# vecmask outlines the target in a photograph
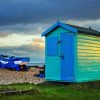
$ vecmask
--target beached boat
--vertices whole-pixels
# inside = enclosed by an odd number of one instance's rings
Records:
[[[25,57],[18,57],[12,56],[0,55],[0,68],[14,69],[18,71],[21,70],[28,70],[29,68],[30,67],[26,65],[29,63],[30,59],[31,58]]]

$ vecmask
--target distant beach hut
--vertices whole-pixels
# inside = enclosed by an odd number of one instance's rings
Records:
[[[46,62],[45,76],[48,81],[73,82],[82,82],[96,80],[100,80],[100,32],[97,31],[89,27],[90,28],[85,28],[73,25],[66,24],[64,23],[58,22],[56,23],[43,33],[42,32],[42,36],[45,36],[45,64]]]

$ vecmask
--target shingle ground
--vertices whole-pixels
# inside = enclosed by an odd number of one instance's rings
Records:
[[[35,75],[34,77],[34,74],[38,74],[40,69],[36,68],[32,68],[30,69],[28,70],[30,71],[13,71],[6,69],[0,69],[0,84],[5,85],[17,83],[32,83],[36,84],[41,83],[45,81],[45,79],[36,77]]]

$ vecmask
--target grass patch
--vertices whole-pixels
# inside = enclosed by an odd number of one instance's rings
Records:
[[[34,100],[32,99],[37,100],[62,100],[60,99],[67,100],[86,100],[84,99],[93,100],[100,100],[100,81],[95,81],[97,82],[80,83],[72,84],[63,83],[49,82],[44,83],[37,85],[25,83],[26,84],[17,84],[9,85],[5,86],[5,85],[0,86],[0,91],[3,90],[27,90],[29,89],[34,90],[30,92],[25,94],[12,95],[8,96],[4,95],[0,95],[0,100]],[[34,92],[35,89],[38,92]]]

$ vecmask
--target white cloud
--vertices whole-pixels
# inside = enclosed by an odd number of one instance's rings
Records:
[[[0,37],[0,46],[19,46],[31,43],[33,38],[35,37],[32,35],[27,35],[19,34],[13,33],[15,34],[12,34],[4,38]]]

